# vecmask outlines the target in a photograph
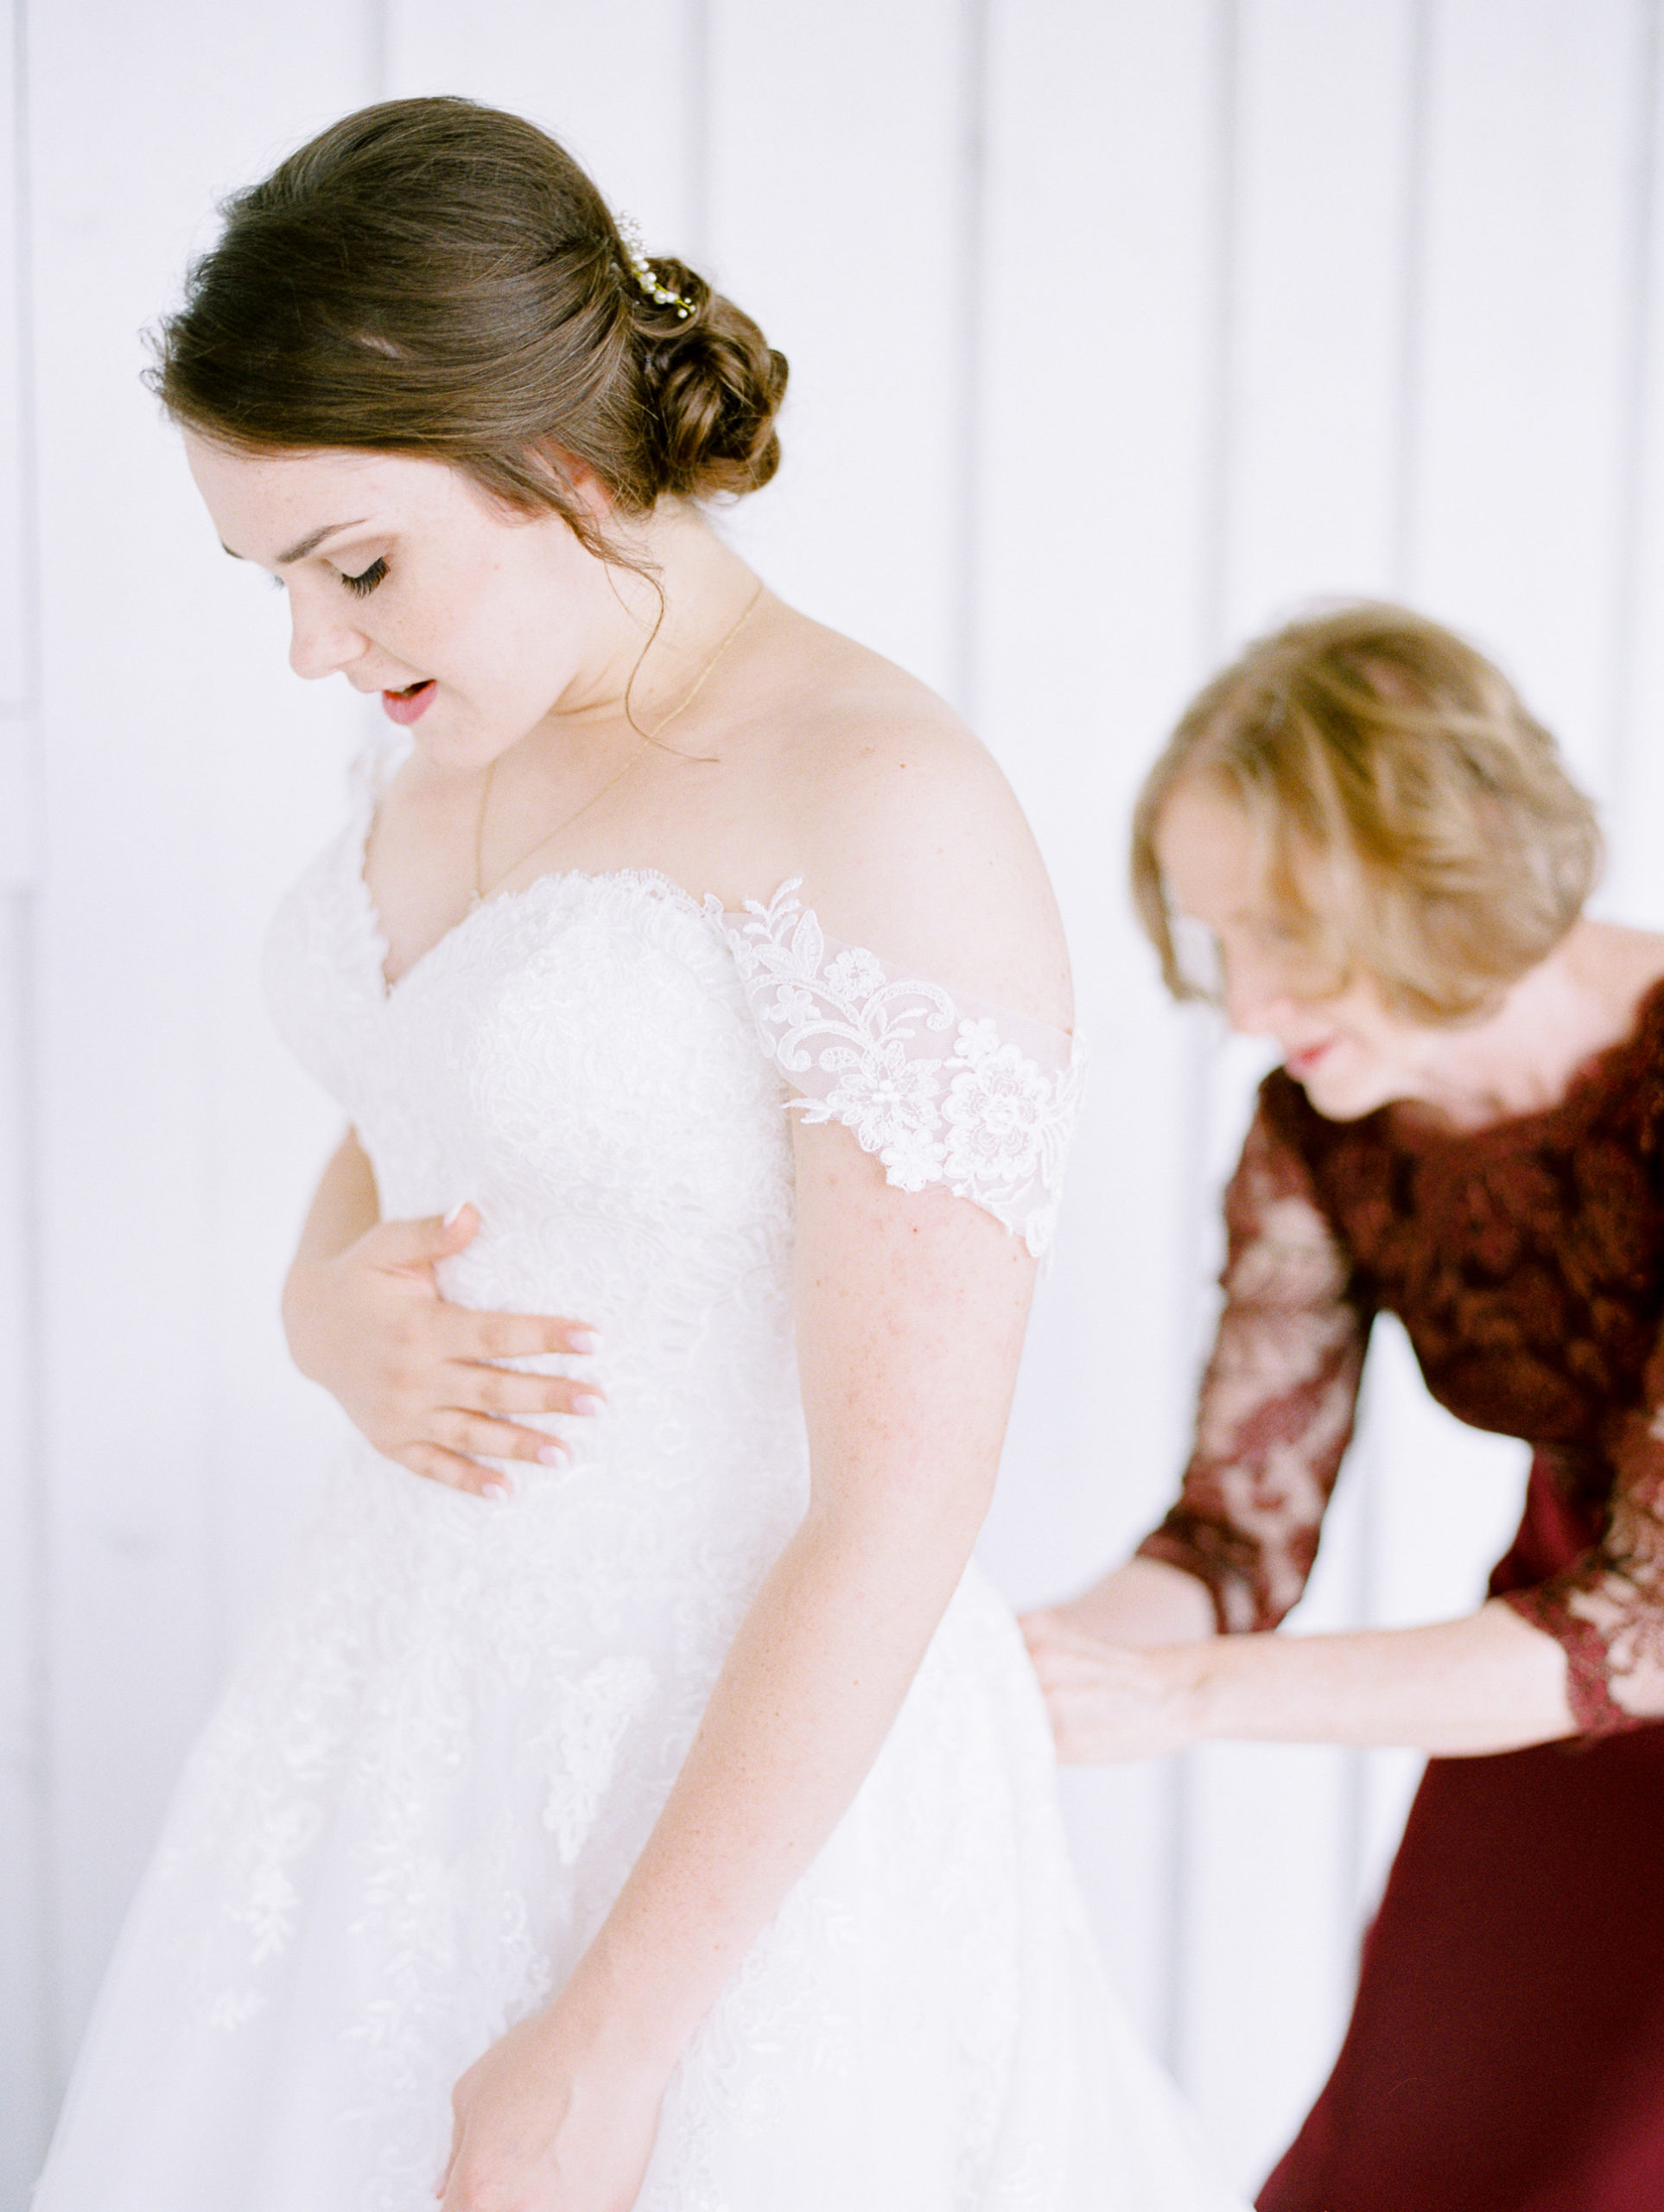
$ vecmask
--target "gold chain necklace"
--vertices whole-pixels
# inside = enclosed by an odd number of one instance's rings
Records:
[[[633,771],[649,746],[690,706],[748,620],[763,594],[764,586],[760,581],[738,618],[719,642],[687,693],[655,728],[644,734],[623,766],[582,804],[524,850],[507,869],[499,872],[488,889],[484,881],[484,842],[496,762],[495,758],[487,765],[476,823],[473,887],[469,907],[478,906],[537,853],[586,815]]]

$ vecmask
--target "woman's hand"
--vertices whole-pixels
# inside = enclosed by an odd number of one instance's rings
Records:
[[[1217,1625],[1213,1599],[1205,1585],[1192,1575],[1158,1560],[1136,1555],[1122,1562],[1077,1596],[1036,1611],[1034,1617],[1051,1635],[1065,1629],[1101,1643],[1140,1647],[1193,1643],[1214,1636]]]
[[[558,2002],[513,2028],[460,2077],[453,2093],[454,2135],[445,2174],[435,2190],[445,2212],[631,2212],[651,2158],[667,2073],[638,2058],[607,2059],[576,2027]]]
[[[1204,1734],[1199,1693],[1200,1663],[1210,1649],[1207,1643],[1140,1649],[1109,1643],[1080,1631],[1057,1613],[1040,1611],[1026,1617],[1022,1629],[1046,1700],[1059,1760],[1072,1764],[1110,1763],[1164,1756],[1188,1747]]]
[[[302,1372],[329,1391],[375,1449],[417,1474],[475,1494],[504,1495],[503,1477],[480,1459],[524,1459],[552,1465],[567,1455],[562,1440],[516,1421],[527,1414],[593,1414],[601,1410],[601,1393],[587,1379],[549,1376],[505,1369],[492,1363],[535,1354],[594,1352],[598,1340],[585,1325],[570,1319],[477,1311],[449,1303],[440,1295],[436,1263],[465,1249],[480,1226],[478,1213],[467,1205],[448,1221],[431,1218],[379,1222],[336,1253],[302,1248],[284,1288],[283,1317],[291,1353]]]
[[[1140,1649],[1105,1643],[1056,1612],[1029,1615],[1024,1631],[1046,1699],[1060,1758],[1075,1764],[1160,1756],[1204,1739],[1408,1747],[1439,1756],[1476,1756],[1560,1738],[1575,1732],[1566,1687],[1566,1655],[1559,1643],[1493,1599],[1472,1615],[1429,1625],[1321,1635],[1254,1632]]]

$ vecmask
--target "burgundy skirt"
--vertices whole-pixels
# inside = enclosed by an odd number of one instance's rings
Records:
[[[1491,1757],[1430,1760],[1362,1956],[1356,2008],[1333,2073],[1296,2139],[1258,2196],[1260,2212],[1664,2212],[1664,1723],[1592,1741],[1549,1745]],[[1595,1534],[1584,1513],[1564,1499],[1542,1461],[1534,1462],[1520,1535],[1492,1579],[1493,1595],[1544,1579],[1585,1549]]]

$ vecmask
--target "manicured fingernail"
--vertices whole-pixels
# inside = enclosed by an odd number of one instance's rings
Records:
[[[581,1392],[575,1395],[571,1402],[571,1410],[575,1414],[585,1415],[594,1415],[600,1414],[605,1408],[605,1401],[592,1392]]]
[[[481,1485],[480,1496],[499,1502],[505,1502],[512,1495],[509,1485],[504,1481],[493,1479]]]
[[[458,1200],[443,1217],[442,1227],[447,1230],[456,1224],[467,1200]]]
[[[540,1448],[536,1455],[538,1463],[546,1466],[554,1466],[562,1465],[567,1458],[566,1451],[558,1444],[549,1444]]]
[[[598,1333],[593,1330],[585,1329],[571,1332],[568,1340],[568,1349],[574,1353],[583,1355],[593,1355],[600,1351],[601,1340]]]

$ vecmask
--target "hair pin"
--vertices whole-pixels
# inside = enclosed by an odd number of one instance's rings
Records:
[[[632,217],[620,211],[614,219],[629,269],[639,289],[659,306],[676,306],[679,320],[688,320],[693,313],[692,303],[676,290],[660,283],[646,255],[644,235]]]

